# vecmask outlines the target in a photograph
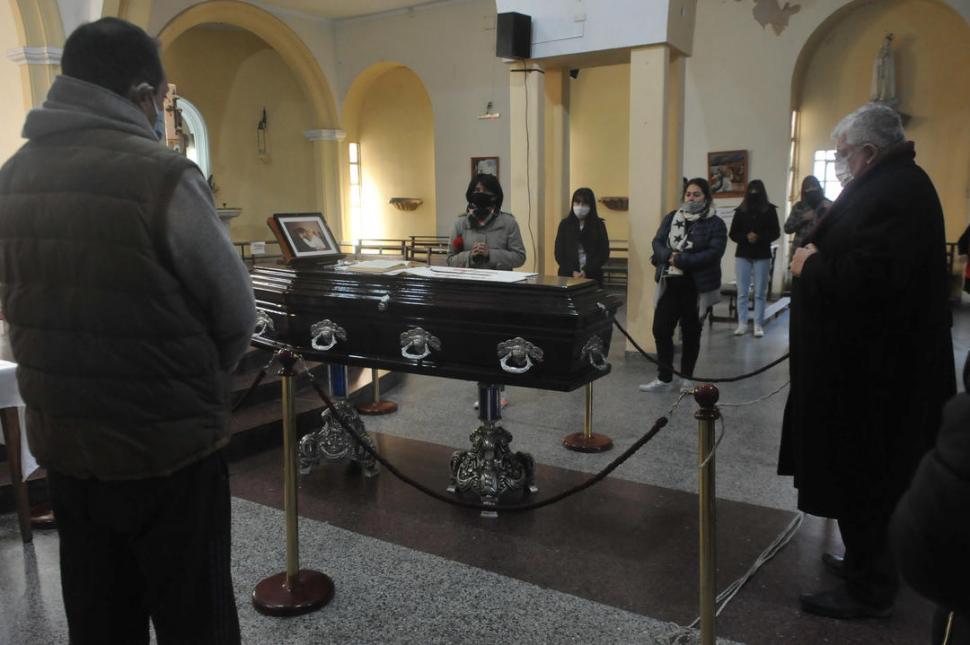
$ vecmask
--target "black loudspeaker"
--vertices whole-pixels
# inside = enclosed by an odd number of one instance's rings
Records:
[[[496,55],[501,58],[520,59],[526,59],[530,57],[531,49],[531,16],[513,12],[497,13],[496,33]]]

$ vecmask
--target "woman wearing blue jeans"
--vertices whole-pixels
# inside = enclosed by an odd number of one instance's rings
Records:
[[[771,257],[771,244],[781,236],[776,207],[768,201],[763,181],[753,179],[748,185],[744,199],[735,211],[729,234],[730,239],[737,244],[736,261],[738,328],[733,332],[737,336],[745,335],[747,329],[748,313],[748,295],[753,276],[754,282],[754,337],[763,337],[764,314]]]

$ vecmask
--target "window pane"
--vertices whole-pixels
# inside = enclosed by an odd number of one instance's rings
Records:
[[[349,143],[349,153],[350,163],[355,164],[359,163],[359,143]]]
[[[350,184],[353,186],[359,185],[360,181],[359,164],[350,164]]]

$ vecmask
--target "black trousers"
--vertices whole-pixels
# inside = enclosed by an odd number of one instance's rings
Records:
[[[846,585],[850,593],[859,600],[872,606],[883,607],[892,604],[899,589],[899,579],[897,570],[888,542],[888,531],[890,515],[886,513],[874,513],[865,519],[847,518],[838,518],[838,524],[845,548],[845,562],[847,569]]]
[[[230,569],[230,497],[227,468],[221,453],[216,453],[167,477],[127,481],[103,481],[76,478],[53,472],[48,472],[52,502],[60,538],[61,581],[71,645],[148,645],[150,618],[160,645],[211,644],[239,644],[240,634]]]
[[[690,276],[680,276],[666,279],[667,283],[664,292],[656,306],[652,329],[657,349],[658,361],[662,364],[658,368],[658,377],[661,381],[670,382],[673,377],[672,371],[665,366],[672,366],[674,350],[673,341],[673,334],[679,322],[682,330],[683,342],[680,372],[687,376],[692,375],[699,355],[702,324],[699,318],[697,299],[698,295],[693,280]]]

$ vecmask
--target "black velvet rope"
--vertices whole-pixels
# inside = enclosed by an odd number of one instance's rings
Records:
[[[671,366],[663,364],[656,358],[644,350],[632,337],[614,317],[613,323],[619,330],[647,360],[664,369],[671,371],[674,375],[690,380],[711,383],[727,383],[740,381],[758,375],[787,360],[790,356],[790,351],[771,362],[753,371],[736,376],[730,377],[705,377],[683,374],[675,369]]]
[[[490,505],[462,500],[447,496],[426,486],[404,474],[384,458],[356,433],[355,429],[343,419],[312,374],[307,371],[311,384],[344,431],[349,433],[364,449],[392,474],[406,484],[431,497],[454,506],[484,511],[518,512],[535,510],[562,500],[588,488],[602,480],[634,454],[657,434],[669,421],[665,415],[657,419],[647,433],[598,473],[580,484],[541,501],[521,504],[505,505]]]
[[[272,362],[263,367],[257,375],[254,381],[243,395],[232,405],[231,410],[232,413],[236,412],[241,406],[257,388],[265,377]]]

